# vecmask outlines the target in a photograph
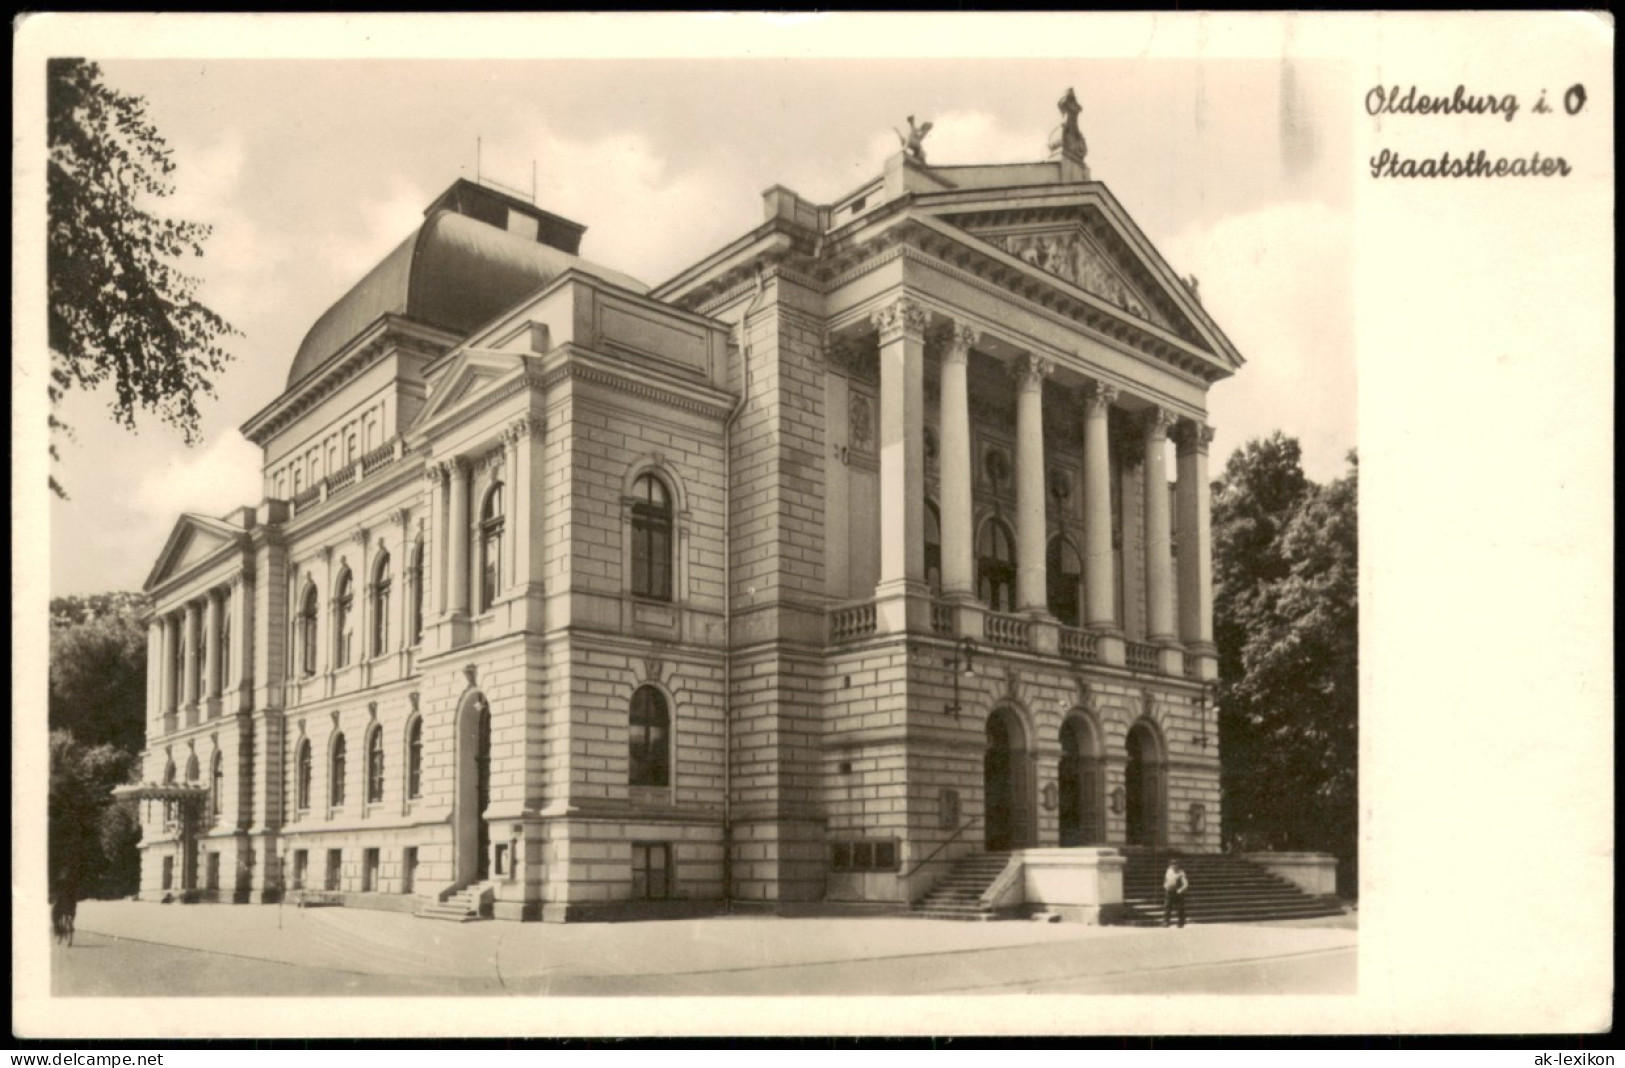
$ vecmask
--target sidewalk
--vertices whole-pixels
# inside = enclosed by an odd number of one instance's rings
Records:
[[[366,976],[494,981],[510,992],[546,994],[695,994],[920,993],[1010,987],[1244,962],[1289,959],[1351,950],[1358,938],[1345,919],[1322,926],[1215,925],[1169,930],[1023,922],[965,923],[894,916],[795,918],[744,916],[602,924],[443,923],[397,913],[283,906],[170,905],[92,901],[80,905],[78,930],[120,939]]]

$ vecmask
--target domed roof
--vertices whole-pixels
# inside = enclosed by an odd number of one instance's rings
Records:
[[[466,335],[573,267],[637,293],[647,293],[648,287],[626,275],[591,263],[558,248],[444,208],[432,209],[423,225],[316,320],[299,347],[287,380],[289,387],[306,378],[383,314],[394,314]]]

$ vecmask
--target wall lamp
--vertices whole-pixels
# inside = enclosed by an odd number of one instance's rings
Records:
[[[972,638],[961,638],[955,648],[954,655],[948,663],[952,670],[953,686],[953,703],[945,710],[957,719],[962,709],[960,698],[960,684],[961,676],[970,677],[975,676],[973,658],[975,650],[975,644]]]
[[[1199,719],[1199,733],[1191,737],[1191,741],[1203,749],[1208,747],[1210,739],[1206,732],[1207,714],[1210,706],[1217,715],[1217,703],[1218,686],[1216,681],[1203,684],[1196,701],[1196,706]]]

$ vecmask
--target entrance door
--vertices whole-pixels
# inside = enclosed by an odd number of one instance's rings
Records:
[[[1059,766],[1059,843],[1062,847],[1103,844],[1105,839],[1102,799],[1103,780],[1100,756],[1093,731],[1087,722],[1075,716],[1064,722],[1060,735],[1062,754]]]
[[[987,742],[984,757],[985,821],[985,846],[988,851],[997,852],[1012,849],[1014,796],[1012,754],[1008,728],[1003,717],[996,711],[989,719],[987,725]]]
[[[1127,760],[1125,782],[1127,830],[1127,843],[1131,845],[1156,847],[1162,843],[1162,770],[1160,752],[1154,732],[1142,722],[1130,730],[1127,740]]]
[[[489,873],[489,830],[483,815],[490,802],[490,771],[491,727],[489,705],[479,692],[469,692],[460,704],[457,720],[456,776],[453,827],[456,882],[463,886],[486,879]]]

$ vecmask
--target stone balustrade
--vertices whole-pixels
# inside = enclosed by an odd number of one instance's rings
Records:
[[[998,647],[1028,651],[1032,649],[1031,620],[1024,617],[989,612],[985,618],[985,636],[989,644]]]
[[[1126,645],[1126,664],[1132,670],[1154,673],[1158,672],[1158,661],[1157,646],[1148,643],[1129,641]]]
[[[855,640],[875,633],[877,626],[877,616],[875,604],[871,601],[853,605],[840,606],[830,609],[828,614],[830,642],[837,643]]]
[[[1101,663],[1100,639],[1099,635],[1089,631],[1068,627],[1060,627],[1059,644],[1061,655],[1070,660],[1094,663]]]

